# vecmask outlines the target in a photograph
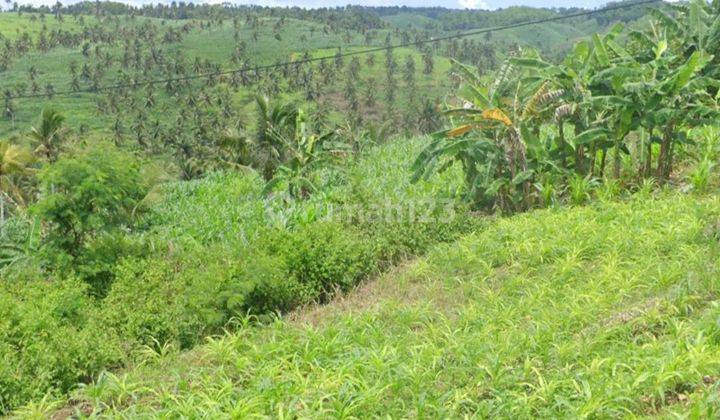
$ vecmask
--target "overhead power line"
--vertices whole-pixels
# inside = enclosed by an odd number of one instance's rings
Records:
[[[328,60],[333,60],[340,57],[346,57],[369,54],[401,48],[410,47],[462,38],[489,33],[560,21],[579,17],[583,17],[663,2],[665,0],[642,0],[636,2],[616,5],[607,7],[551,17],[501,26],[480,29],[462,33],[434,38],[377,47],[325,56],[307,58],[299,60],[258,66],[248,66],[239,68],[172,78],[156,79],[129,83],[108,85],[94,88],[54,92],[51,96],[65,96],[83,93],[97,93],[103,91],[140,87],[161,84],[211,78],[228,75],[252,72],[256,73],[262,71],[291,66],[295,66]],[[4,98],[10,100],[48,97],[48,93],[37,93],[36,94],[18,95]],[[340,49],[341,47],[328,47],[328,49]]]

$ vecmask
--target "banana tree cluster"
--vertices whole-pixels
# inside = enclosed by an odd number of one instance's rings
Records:
[[[611,175],[624,185],[643,178],[653,178],[662,184],[671,178],[678,155],[692,144],[688,133],[692,128],[715,123],[719,118],[720,78],[720,1],[693,0],[687,3],[650,10],[651,18],[645,29],[628,31],[618,24],[607,33],[580,42],[561,63],[548,63],[532,50],[508,59],[495,75],[482,77],[473,69],[457,63],[456,67],[465,81],[456,101],[446,110],[451,128],[435,134],[414,163],[415,179],[430,176],[459,162],[465,175],[466,197],[476,208],[509,212],[525,210],[544,201],[542,187],[549,181],[566,185],[572,178],[603,179]],[[612,161],[612,171],[606,170]]]

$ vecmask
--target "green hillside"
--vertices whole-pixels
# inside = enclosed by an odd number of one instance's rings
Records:
[[[80,77],[77,89],[84,90],[126,82],[141,82],[150,78],[184,77],[224,70],[265,65],[301,58],[307,53],[317,57],[320,50],[333,57],[340,45],[343,51],[403,42],[416,36],[434,37],[457,33],[441,26],[441,20],[407,11],[383,17],[388,26],[368,32],[354,29],[333,28],[313,20],[300,17],[277,18],[258,13],[258,20],[252,23],[242,20],[234,22],[227,18],[217,21],[164,19],[145,17],[67,15],[60,21],[51,14],[30,13],[0,13],[0,35],[13,42],[26,35],[33,46],[19,57],[7,58],[7,68],[1,72],[0,89],[7,96],[49,94],[44,97],[10,101],[12,113],[0,121],[0,136],[23,135],[35,123],[42,109],[50,107],[60,110],[73,110],[68,116],[67,124],[77,132],[110,134],[110,127],[123,127],[118,136],[134,137],[130,131],[140,131],[151,137],[161,126],[181,117],[177,111],[187,107],[186,98],[171,98],[175,94],[163,91],[162,84],[154,85],[151,91],[141,88],[133,101],[139,104],[120,104],[118,109],[108,109],[106,102],[118,102],[111,92],[83,92],[55,97],[50,91],[73,91],[71,62],[80,70],[87,64],[89,71],[88,77]],[[490,38],[480,36],[468,38],[475,42],[488,44],[493,52],[492,62],[496,63],[515,46],[531,47],[560,55],[578,40],[604,28],[589,18],[580,24],[562,22],[498,32]],[[408,107],[419,108],[419,103],[408,104],[402,97],[403,86],[399,87],[400,104],[388,104],[382,93],[389,88],[382,66],[370,68],[361,63],[362,79],[369,79],[379,100],[372,104],[375,122],[382,122],[395,113],[403,114]],[[139,42],[142,49],[157,48],[162,59],[185,60],[187,68],[183,72],[169,71],[162,62],[155,62],[148,68],[144,56],[142,69],[121,64],[122,44],[128,41]],[[349,99],[337,94],[346,90],[346,75],[340,72],[330,84],[321,83],[331,91],[307,101],[312,104],[339,111],[330,117],[334,121],[342,120],[342,113],[354,112],[348,105]],[[57,32],[79,36],[89,30],[109,37],[107,41],[84,40],[71,47],[58,45],[38,52],[39,37]],[[262,83],[234,88],[220,97],[229,96],[239,114],[254,113],[252,107],[245,107],[247,98],[268,90],[273,97],[275,89]],[[433,54],[440,65],[428,75],[437,84],[442,82],[444,92],[449,88],[444,77],[448,55],[467,61],[475,61],[465,47],[450,53],[445,47]],[[412,91],[416,98],[438,103],[444,95],[437,90],[420,85]],[[220,91],[206,92],[201,81],[190,83],[188,94],[204,93],[214,98]],[[169,28],[175,28],[179,39],[168,41],[160,39]],[[158,104],[147,110],[140,106],[150,94]],[[421,51],[415,56],[417,76],[423,76]],[[240,42],[244,47],[241,61],[233,61],[232,57]],[[120,39],[111,35],[121,29],[132,32]],[[403,59],[398,59],[397,77],[401,78]],[[299,92],[292,98],[303,101],[307,95]],[[150,38],[144,37],[150,29],[158,34]],[[282,91],[289,93],[300,89],[283,87]],[[87,55],[81,52],[86,43],[90,45]],[[378,63],[382,65],[382,54],[378,54]],[[36,72],[36,77],[28,78],[31,71]],[[487,55],[488,47],[478,51]],[[203,65],[193,65],[198,58]],[[213,126],[214,119],[204,121]],[[543,16],[546,12],[538,11],[537,16]]]
[[[393,7],[291,8],[175,2],[135,7],[113,2],[85,2],[48,7],[11,5],[0,15],[0,418],[244,418],[248,417],[573,418],[718,418],[718,242],[720,238],[720,0],[646,4],[630,0],[596,11],[515,7],[491,11]],[[513,30],[478,31],[506,25]]]
[[[138,367],[113,375],[103,375],[93,384],[75,393],[71,404],[60,412],[115,417],[242,417],[250,415],[304,417],[328,416],[459,417],[466,415],[514,417],[616,417],[681,412],[705,418],[717,416],[717,378],[720,373],[718,329],[718,222],[720,203],[717,198],[664,194],[657,196],[640,195],[624,203],[599,203],[591,207],[536,212],[495,222],[451,244],[434,247],[429,256],[404,265],[333,304],[301,310],[289,318],[212,339],[195,351],[178,355],[171,348],[149,353]],[[47,401],[27,409],[26,413],[48,407]]]
[[[61,110],[74,110],[68,121],[75,130],[84,125],[87,130],[108,132],[115,119],[107,112],[97,107],[96,102],[98,95],[92,92],[49,98],[19,100],[13,124],[6,119],[0,123],[0,135],[5,136],[27,130],[35,121],[43,108],[51,107]],[[74,61],[78,65],[88,64],[93,68],[97,63],[96,59],[83,56],[80,48],[66,48],[58,47],[46,52],[32,51],[12,63],[5,72],[0,87],[2,91],[21,85],[28,85],[28,73],[31,67],[37,70],[40,92],[45,92],[45,87],[50,83],[58,92],[71,89],[70,63]],[[275,39],[275,33],[269,30],[259,31],[257,41],[248,44],[246,53],[253,61],[244,66],[266,65],[288,60],[294,55],[304,51],[312,51],[338,45],[345,45],[340,35],[325,35],[320,31],[310,37],[310,28],[318,29],[314,23],[292,20],[276,32],[282,40]],[[227,70],[234,67],[228,62],[235,47],[233,26],[229,21],[206,29],[193,29],[179,42],[172,42],[165,45],[167,55],[181,55],[189,64],[198,59],[214,63]],[[115,57],[115,62],[109,67],[103,67],[103,75],[97,82],[99,86],[112,85],[119,82],[117,74],[124,70],[116,60],[121,54],[121,47],[114,45],[102,47],[103,54],[108,53]],[[0,14],[0,18],[11,27],[27,27],[38,33],[41,24],[38,20],[30,21],[32,15],[22,15]],[[169,109],[177,110],[177,104],[169,101],[166,95],[159,94],[159,108],[150,111],[153,116],[167,116]],[[139,19],[129,24],[123,21],[122,27],[141,28],[146,21],[164,27],[182,25],[177,21],[162,21],[158,19]],[[66,23],[54,23],[59,28],[70,31],[79,30],[69,17]],[[254,30],[242,25],[238,31],[242,39],[250,39]],[[255,94],[256,89],[242,89],[234,94],[241,97]],[[163,73],[156,70],[150,75],[162,79]],[[9,40],[17,36],[17,32],[10,30]],[[270,26],[277,21],[271,18],[265,25]],[[308,41],[301,41],[301,34],[308,35]],[[213,72],[201,68],[198,73]],[[362,46],[358,37],[355,42]],[[82,88],[87,88],[88,84],[84,83]],[[88,24],[92,25],[90,18]]]

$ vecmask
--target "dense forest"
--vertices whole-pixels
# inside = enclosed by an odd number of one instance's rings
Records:
[[[22,417],[217,417],[278,416],[519,417],[716,416],[718,383],[717,266],[720,207],[716,163],[720,153],[720,1],[693,0],[675,3],[635,1],[609,3],[605,9],[511,7],[494,11],[396,7],[292,8],[176,3],[139,6],[97,1],[38,8],[8,3],[0,18],[0,91],[3,97],[0,125],[0,414]]]

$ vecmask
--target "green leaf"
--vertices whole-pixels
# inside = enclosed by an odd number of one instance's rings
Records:
[[[534,175],[534,171],[532,170],[524,170],[526,171],[522,171],[515,176],[511,182],[515,185],[519,185],[531,179]]]
[[[668,41],[664,38],[660,40],[659,40],[653,50],[655,54],[655,59],[658,61],[667,50],[668,46]]]
[[[616,78],[628,79],[637,76],[639,72],[639,70],[635,68],[627,66],[614,66],[599,72],[593,76],[592,81],[594,83],[605,81],[611,81],[611,79]]]
[[[595,96],[590,100],[597,105],[608,106],[608,105],[617,106],[629,106],[633,105],[632,100],[622,97],[614,95],[608,95],[604,96]]]
[[[538,69],[543,69],[547,68],[551,66],[551,64],[544,61],[540,59],[532,58],[511,58],[510,62],[514,65],[525,68]]]
[[[623,59],[635,61],[633,57],[628,53],[626,49],[613,40],[606,40],[606,44],[614,54]]]
[[[717,14],[712,24],[707,32],[706,45],[717,45],[720,41],[720,14]]]
[[[688,60],[678,71],[674,88],[676,92],[683,88],[687,85],[694,74],[702,69],[709,62],[709,58],[705,56],[702,52],[696,50]]]
[[[607,138],[610,134],[609,130],[605,128],[595,128],[584,131],[574,138],[573,142],[576,146],[585,144],[590,143],[603,138]]]
[[[681,28],[680,24],[672,17],[668,15],[660,9],[656,8],[649,8],[648,13],[658,20],[663,26],[676,32],[680,32]]]
[[[608,66],[610,62],[608,54],[604,44],[598,34],[594,34],[592,38],[595,50],[595,55],[599,63],[603,66]]]
[[[640,31],[634,30],[627,35],[632,39],[640,43],[642,47],[648,50],[655,50],[656,46],[655,42],[646,34]]]
[[[626,26],[622,23],[616,23],[605,36],[604,38],[605,42],[613,40],[618,36],[621,34],[625,27]]]
[[[473,68],[456,60],[452,60],[452,61],[456,68],[460,70],[461,73],[463,73],[466,79],[471,81],[475,84],[479,84],[480,80],[477,74]]]
[[[589,57],[590,53],[590,46],[588,42],[583,40],[577,43],[574,48],[572,55],[574,59],[584,62]]]

